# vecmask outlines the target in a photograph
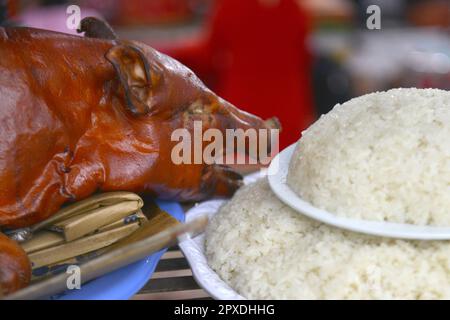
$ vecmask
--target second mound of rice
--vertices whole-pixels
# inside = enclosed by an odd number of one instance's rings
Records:
[[[288,183],[301,197],[318,207],[339,215],[353,218],[425,225],[450,226],[450,92],[436,89],[396,89],[385,92],[375,93],[356,98],[336,107],[306,130],[299,142],[290,165]]]
[[[219,274],[222,279],[243,296],[252,299],[450,299],[450,242],[446,241],[410,241],[386,239],[366,236],[332,228],[307,218],[292,210],[278,200],[271,191],[266,178],[256,183],[242,188],[238,191],[231,201],[227,202],[213,218],[207,229],[205,248],[209,264]]]

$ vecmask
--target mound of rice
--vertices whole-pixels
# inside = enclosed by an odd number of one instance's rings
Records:
[[[243,296],[253,299],[445,299],[450,298],[450,241],[424,241],[420,242],[386,239],[361,235],[330,227],[309,219],[295,212],[279,201],[271,191],[266,178],[254,184],[241,188],[231,201],[227,202],[213,218],[207,229],[205,247],[209,264],[219,275],[222,279]]]
[[[385,221],[423,225],[450,226],[450,92],[436,89],[395,89],[385,92],[375,93],[356,98],[336,107],[330,112],[322,117],[303,133],[290,164],[288,180],[289,186],[304,199],[316,206],[341,216],[370,220]]]

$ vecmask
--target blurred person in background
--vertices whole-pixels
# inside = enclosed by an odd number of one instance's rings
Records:
[[[167,47],[150,44],[174,57],[192,69],[218,94],[240,108],[265,118],[278,115],[283,128],[280,138],[280,148],[286,147],[297,140],[302,130],[306,129],[316,118],[313,100],[311,66],[312,60],[307,49],[306,41],[309,34],[309,17],[297,0],[215,0],[203,36],[191,42],[187,41]],[[157,21],[150,17],[161,14],[168,22],[173,21],[173,12],[187,12],[191,1],[161,0],[153,1],[135,0],[129,2],[114,0],[112,3],[116,11],[116,18],[107,18],[123,25],[133,24],[142,26]],[[20,19],[26,25],[65,32],[70,32],[65,25],[66,12],[57,7],[32,8],[22,13]],[[83,5],[82,14],[110,16],[108,13],[115,11],[104,6],[91,6],[93,0],[82,0],[77,2]],[[43,0],[42,4],[61,4],[64,0]]]
[[[295,0],[217,0],[207,25],[207,32],[201,40],[179,47],[160,48],[193,69],[216,93],[242,109],[266,118],[276,115],[280,119],[283,129],[280,138],[280,148],[284,148],[298,139],[302,130],[306,129],[316,118],[312,98],[311,75],[311,59],[306,44],[309,23],[307,15]]]

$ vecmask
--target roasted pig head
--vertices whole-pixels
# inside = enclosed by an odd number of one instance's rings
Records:
[[[177,141],[171,141],[174,130],[184,128],[192,133],[195,120],[202,120],[202,129],[215,128],[223,132],[227,129],[275,129],[280,126],[276,120],[265,121],[238,109],[215,95],[187,68],[176,61],[139,42],[116,40],[111,28],[92,18],[81,23],[81,30],[88,36],[80,37],[30,28],[0,28],[0,226],[15,227],[27,226],[45,219],[57,211],[64,203],[85,198],[97,191],[123,190],[153,195],[157,197],[179,201],[195,201],[215,196],[229,196],[241,185],[241,176],[222,164],[193,163],[189,164],[175,164],[170,157]]]

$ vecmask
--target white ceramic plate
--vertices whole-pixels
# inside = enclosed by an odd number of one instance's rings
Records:
[[[298,196],[288,185],[286,181],[291,158],[297,144],[294,144],[284,150],[274,158],[268,170],[268,179],[272,190],[279,199],[298,212],[321,222],[340,228],[361,233],[392,238],[430,240],[445,240],[450,239],[450,228],[446,227],[420,226],[409,224],[405,224],[362,220],[340,217],[321,209],[315,207]]]
[[[204,242],[205,238],[204,233],[192,239],[188,238],[179,244],[179,246],[191,267],[193,275],[199,285],[215,299],[220,300],[241,300],[245,299],[226,284],[213,269],[209,267],[205,254]],[[186,212],[186,223],[200,216],[206,215],[210,217],[214,216],[225,200],[213,200],[209,201],[203,202]],[[262,171],[245,177],[244,183],[248,184],[253,182],[265,175],[265,171]]]

